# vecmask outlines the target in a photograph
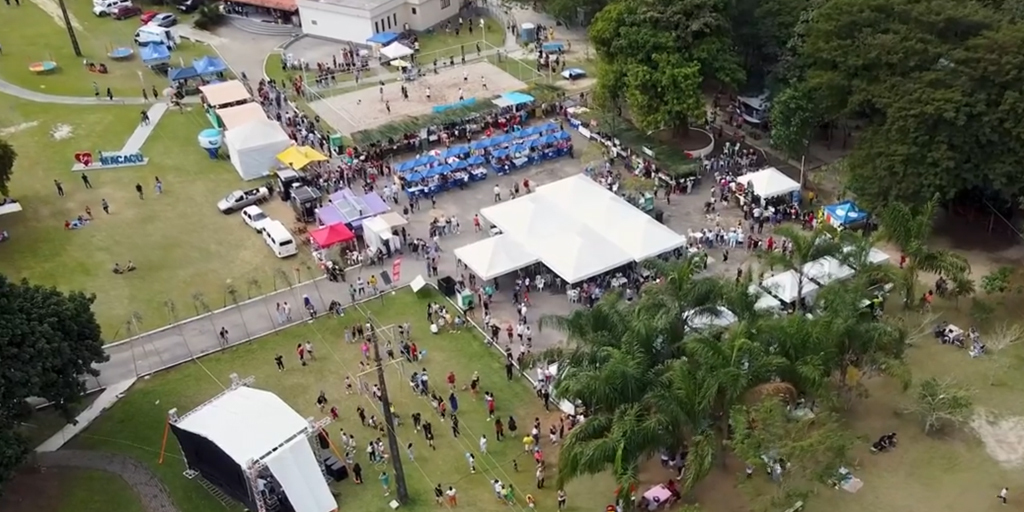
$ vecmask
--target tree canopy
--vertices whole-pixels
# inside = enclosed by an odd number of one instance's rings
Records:
[[[108,357],[104,350],[99,327],[91,308],[96,297],[78,292],[64,293],[52,287],[33,285],[25,281],[16,284],[0,274],[0,483],[25,456],[26,447],[14,428],[25,413],[25,399],[39,397],[47,400],[70,421],[72,417],[72,407],[86,390],[82,376],[99,376],[92,364],[106,361]]]
[[[0,139],[0,194],[5,196],[9,194],[9,184],[13,174],[13,168],[18,155],[11,144],[4,139]]]

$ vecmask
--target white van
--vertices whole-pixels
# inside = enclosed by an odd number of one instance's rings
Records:
[[[92,12],[97,16],[103,16],[110,15],[119,8],[123,6],[131,6],[132,4],[130,0],[94,0]]]
[[[161,27],[154,25],[145,25],[136,30],[134,40],[137,45],[144,46],[151,44],[164,44],[171,48],[175,46],[176,41],[171,29]]]
[[[270,220],[262,225],[263,231],[263,237],[268,246],[272,249],[278,258],[285,258],[297,254],[297,245],[291,233],[280,221],[274,220]]]

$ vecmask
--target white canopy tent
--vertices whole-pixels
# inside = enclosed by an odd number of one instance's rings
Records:
[[[756,297],[757,300],[753,308],[758,311],[777,310],[782,309],[784,305],[780,300],[766,292],[766,291],[756,284],[751,284],[748,288],[748,293]]]
[[[393,42],[393,43],[381,49],[379,52],[387,58],[392,60],[405,58],[413,54],[414,50],[398,42]]]
[[[791,194],[800,190],[800,184],[790,178],[773,166],[764,169],[744,175],[736,179],[736,182],[746,186],[750,185],[755,193],[764,199],[768,199]]]
[[[802,290],[802,297],[807,300],[811,300],[819,289],[818,285],[809,279],[803,278],[796,272],[792,270],[788,270],[766,279],[761,283],[761,287],[785,303],[790,304],[795,303],[799,297],[800,293],[798,290]]]
[[[875,265],[883,264],[889,261],[890,257],[887,253],[879,249],[872,247],[869,251],[866,258],[868,264]],[[855,249],[849,247],[844,249],[845,252],[849,252]]]
[[[805,277],[813,281],[817,284],[823,286],[833,282],[842,280],[854,275],[856,271],[854,269],[831,256],[827,256],[807,263],[802,268],[802,272]]]
[[[227,131],[225,135],[225,145],[227,146],[230,159],[240,176],[245,180],[257,179],[268,175],[277,166],[277,155],[293,143],[278,123],[264,118]]]
[[[696,310],[689,310],[683,314],[683,321],[692,329],[703,329],[713,327],[727,327],[737,322],[738,318],[735,313],[723,307],[717,307],[714,313],[703,312]]]
[[[537,262],[538,258],[523,247],[511,237],[505,234],[487,238],[471,244],[455,249],[454,253],[457,259],[463,263],[483,280],[489,280],[515,271]]]
[[[364,242],[368,248],[374,251],[380,249],[387,251],[386,247],[390,247],[391,251],[397,251],[400,247],[400,240],[392,234],[392,228],[382,216],[377,216],[363,220],[362,227],[362,234]]]
[[[199,89],[206,101],[208,105],[214,108],[233,103],[252,100],[252,95],[242,82],[238,80],[231,80],[214,84],[200,86]]]
[[[481,214],[532,256],[531,260],[542,262],[569,283],[576,283],[631,262],[639,262],[685,245],[685,238],[662,225],[603,187],[581,174],[539,187],[534,193],[481,210]]]
[[[284,491],[296,512],[331,512],[337,510],[337,504],[329,489],[307,438],[311,424],[272,392],[242,386],[231,389],[182,418],[174,427],[202,438],[212,443],[246,472],[254,462],[264,461]]]
[[[269,118],[259,103],[246,103],[241,105],[215,109],[216,113],[219,117],[225,130],[230,130],[235,129],[255,121],[264,120]]]

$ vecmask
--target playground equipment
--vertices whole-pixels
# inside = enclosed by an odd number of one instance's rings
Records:
[[[109,50],[107,54],[109,58],[116,60],[125,60],[131,58],[134,54],[134,49],[126,47],[114,47]]]
[[[57,63],[50,60],[36,62],[29,64],[28,69],[32,72],[38,74],[48,73],[53,71],[57,69]]]

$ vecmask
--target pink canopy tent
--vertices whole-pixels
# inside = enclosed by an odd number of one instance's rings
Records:
[[[338,223],[309,232],[311,237],[320,247],[325,249],[337,244],[353,240],[355,236],[344,224]]]

